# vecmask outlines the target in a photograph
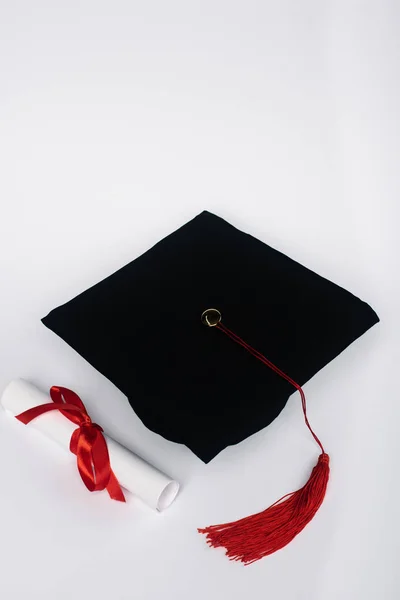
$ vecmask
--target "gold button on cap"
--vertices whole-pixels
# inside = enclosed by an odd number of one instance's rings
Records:
[[[220,311],[214,308],[209,308],[204,311],[201,316],[201,320],[203,324],[210,327],[214,327],[220,323],[222,317]]]

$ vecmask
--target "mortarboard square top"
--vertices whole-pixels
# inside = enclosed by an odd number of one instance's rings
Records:
[[[379,320],[371,307],[353,295],[253,237],[240,231],[222,219],[205,211],[120,270],[55,310],[43,319],[44,324],[60,336],[92,365],[115,384],[128,398],[131,406],[147,427],[170,440],[185,444],[203,461],[208,462],[228,445],[235,444],[268,425],[281,412],[294,389],[290,383],[268,368],[242,347],[201,321],[203,310],[213,307],[221,312],[224,323],[298,383],[302,385]]]

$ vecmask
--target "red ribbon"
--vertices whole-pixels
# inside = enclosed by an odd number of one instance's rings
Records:
[[[16,416],[18,420],[25,424],[43,414],[53,410],[58,410],[67,418],[78,426],[72,434],[70,442],[70,451],[77,456],[77,466],[82,480],[90,492],[106,489],[112,499],[125,502],[125,498],[118,481],[111,468],[107,444],[103,434],[103,429],[91,420],[82,401],[76,393],[66,387],[52,386],[49,392],[53,402],[31,408]]]

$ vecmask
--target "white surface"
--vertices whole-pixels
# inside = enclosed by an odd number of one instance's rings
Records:
[[[0,198],[2,211],[0,245],[0,385],[21,376],[46,389],[53,383],[79,390],[94,420],[108,424],[109,433],[184,484],[171,509],[159,515],[139,505],[129,510],[105,496],[89,494],[65,464],[71,459],[61,451],[57,459],[42,439],[0,415],[0,592],[3,599],[77,600],[238,599],[311,600],[396,600],[400,595],[398,562],[400,533],[399,493],[399,263],[398,223],[399,171],[399,43],[400,5],[398,1],[240,0],[53,1],[3,0],[0,5]],[[307,384],[310,418],[332,457],[332,477],[326,501],[315,519],[288,548],[247,568],[227,561],[222,552],[209,549],[195,527],[240,517],[264,507],[303,482],[318,453],[302,421],[300,400],[294,395],[275,424],[236,447],[229,448],[206,467],[182,446],[167,442],[144,428],[121,393],[40,323],[40,317],[133,258],[206,207],[369,301],[383,320]]]
[[[105,434],[112,469],[120,485],[133,494],[137,496],[150,507],[156,510],[165,510],[174,500],[179,488],[179,484]],[[51,402],[50,396],[24,380],[18,379],[10,382],[1,395],[0,402],[12,418],[34,407]],[[58,411],[53,411],[42,415],[30,422],[27,426],[36,430],[56,442],[68,452],[72,435],[77,426]],[[70,456],[72,464],[76,463],[76,457]]]

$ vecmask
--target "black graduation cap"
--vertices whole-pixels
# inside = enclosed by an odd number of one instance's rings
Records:
[[[208,462],[228,445],[236,444],[271,423],[283,409],[290,395],[304,383],[379,320],[371,307],[350,293],[253,237],[240,231],[222,219],[205,211],[118,271],[43,318],[43,323],[61,337],[126,395],[133,409],[147,427],[170,440],[185,444],[203,461]],[[254,534],[251,545],[243,532],[239,536],[241,543],[229,543],[230,528],[205,530],[211,544],[225,546],[230,557],[249,562],[260,557],[254,550]],[[283,517],[302,529],[303,513],[298,524],[292,513]],[[272,547],[270,534],[260,555],[268,554]],[[321,468],[328,470],[326,455],[321,446]],[[271,510],[281,510],[287,505],[283,501]],[[297,497],[290,496],[289,501],[294,503]],[[309,504],[309,488],[305,502]],[[244,542],[248,550],[241,551]]]

